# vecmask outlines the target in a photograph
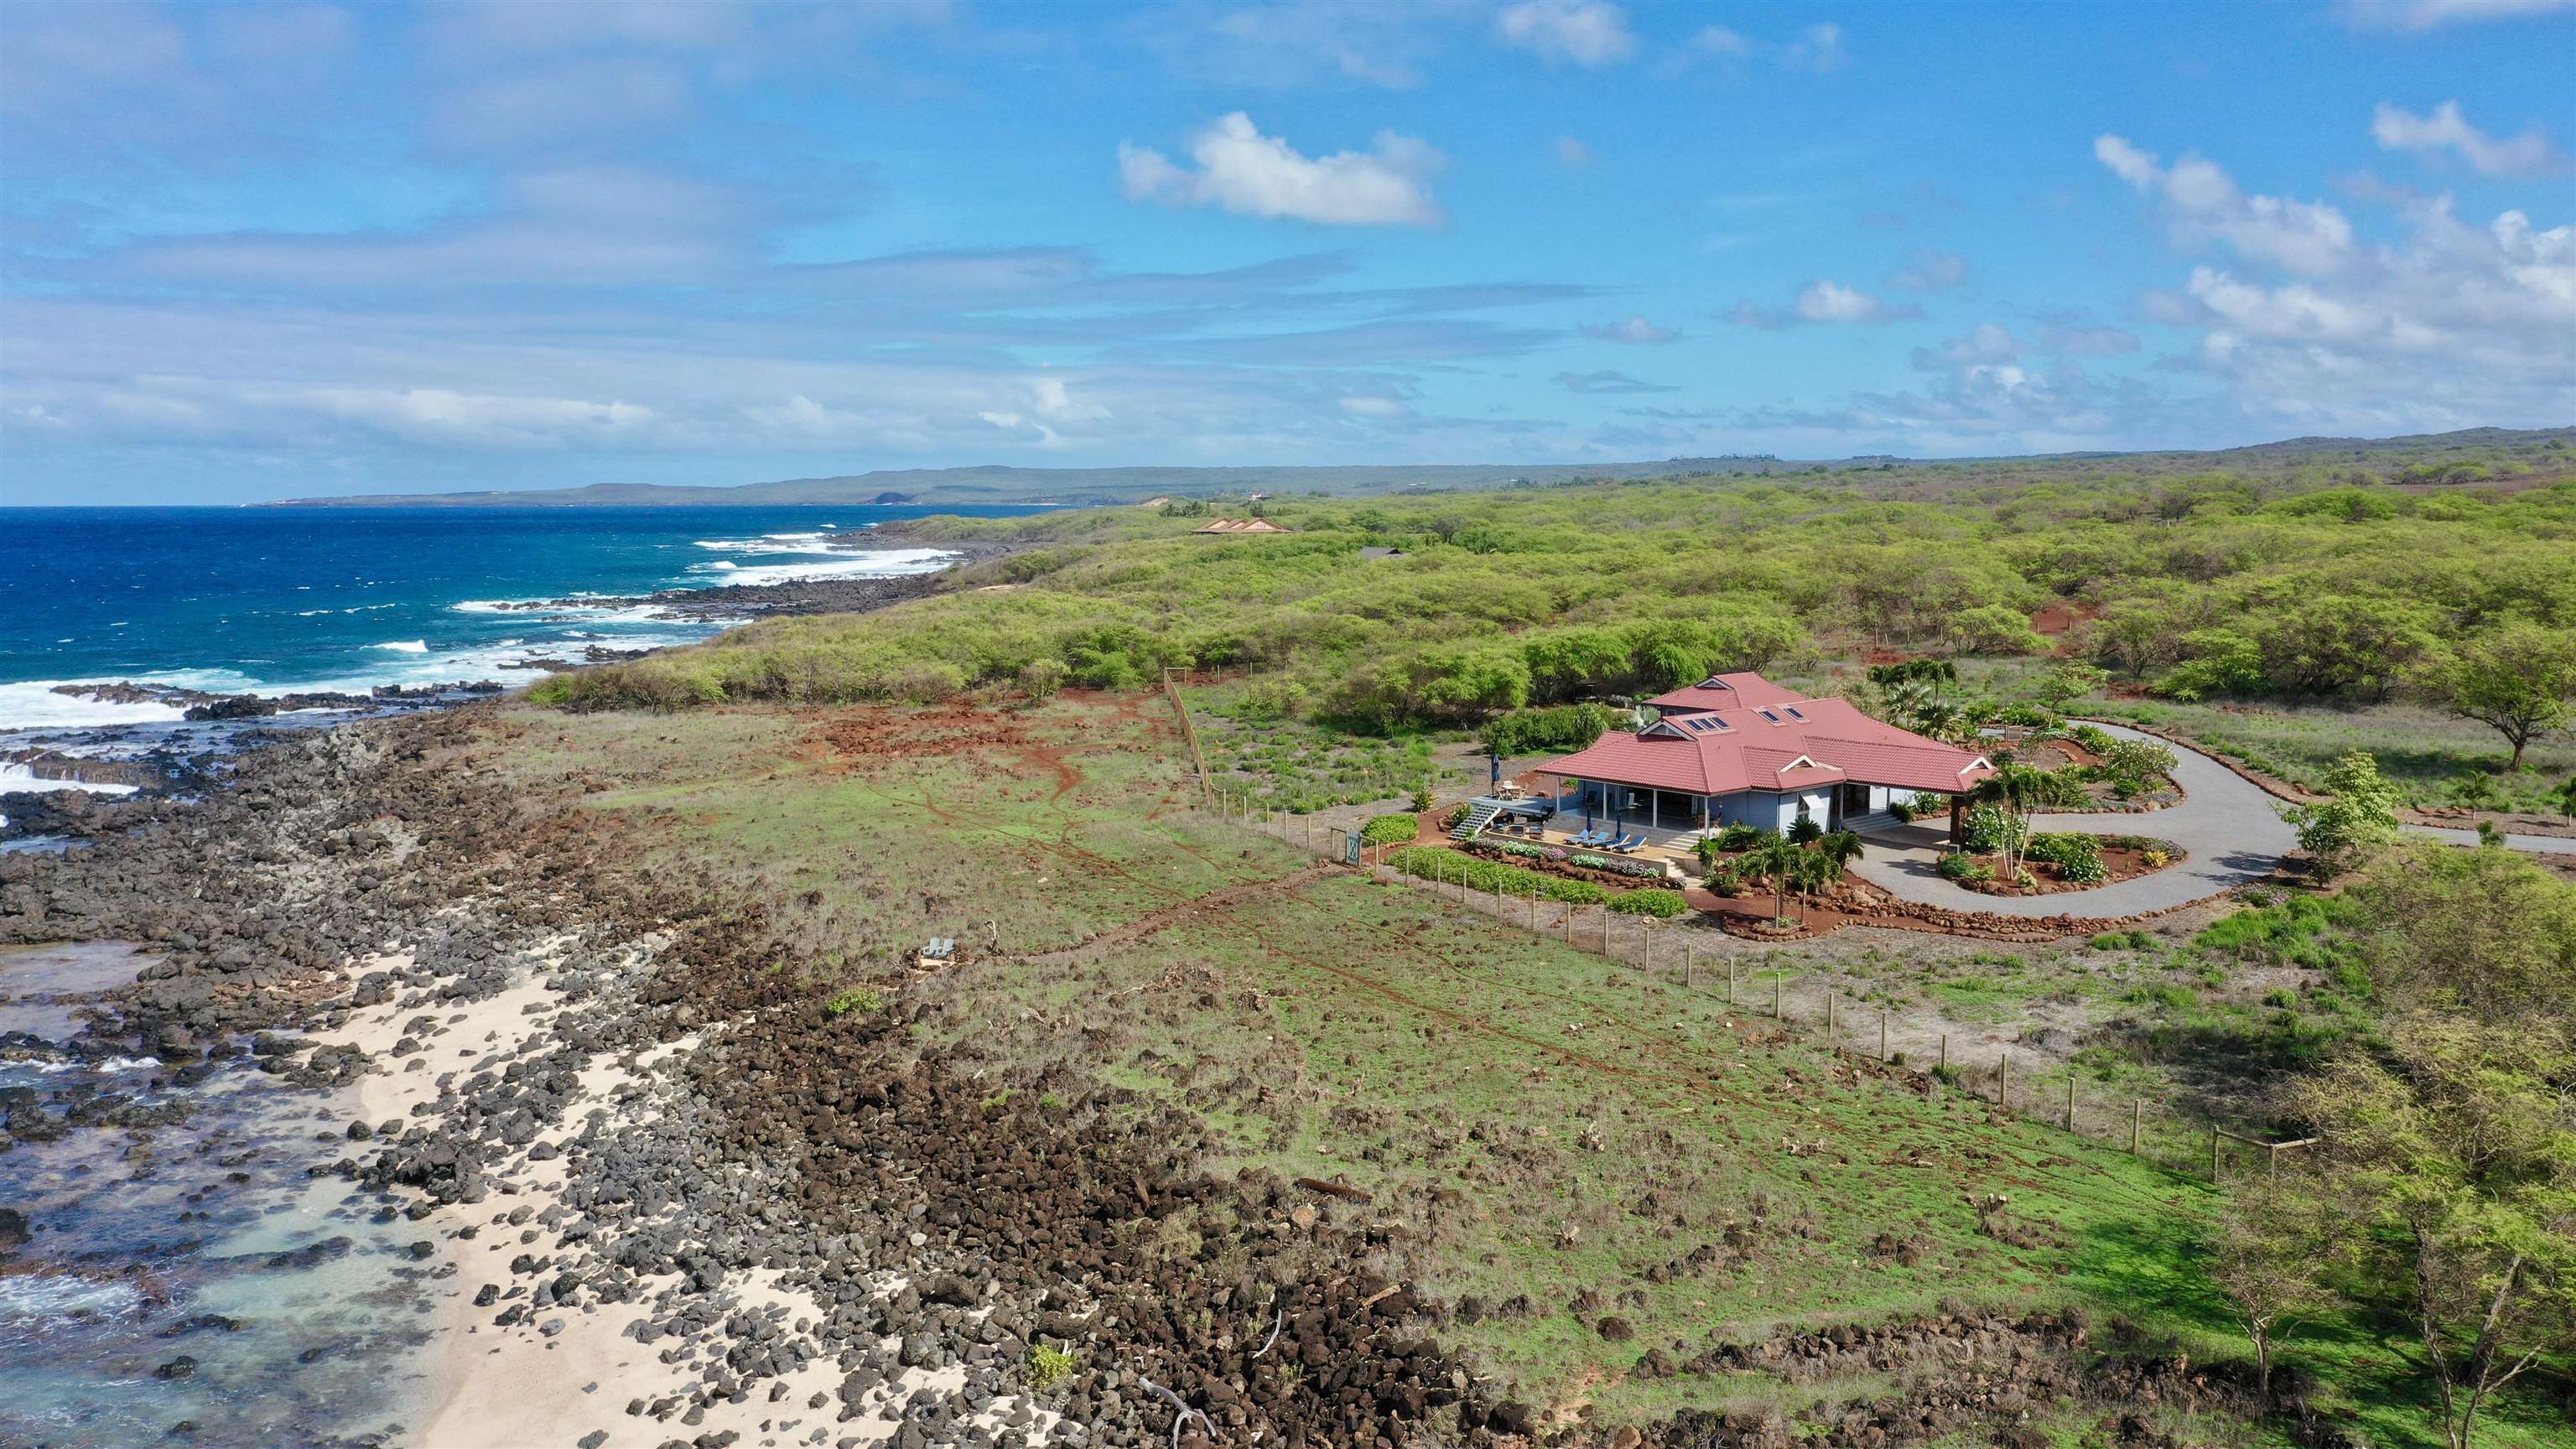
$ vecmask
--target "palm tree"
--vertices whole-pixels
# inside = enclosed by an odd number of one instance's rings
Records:
[[[1775,890],[1775,921],[1786,919],[1786,902],[1794,874],[1799,870],[1802,859],[1810,854],[1784,836],[1774,833],[1765,835],[1762,841],[1745,853],[1744,859],[1771,877]]]
[[[1863,843],[1856,833],[1848,830],[1839,830],[1826,834],[1814,843],[1812,849],[1830,867],[1825,876],[1827,883],[1839,880],[1846,867],[1864,854]]]
[[[2063,807],[2085,803],[2086,797],[2080,785],[2063,775],[2004,758],[1994,766],[1994,772],[1967,792],[1971,803],[1995,805],[2005,812],[2010,826],[2004,846],[2009,879],[2018,880],[2021,870],[2021,855],[2030,835],[2029,816],[2036,807]]]

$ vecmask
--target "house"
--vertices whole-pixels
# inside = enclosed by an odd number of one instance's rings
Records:
[[[1649,700],[1659,716],[1639,729],[1607,733],[1585,749],[1538,765],[1536,774],[1555,778],[1554,808],[1642,831],[1665,847],[1685,847],[1697,835],[1741,822],[1779,831],[1806,817],[1828,830],[1885,826],[1890,802],[1897,797],[1959,797],[1993,771],[1986,757],[1873,720],[1845,699],[1812,699],[1749,672],[1721,674]]]
[[[1258,535],[1291,533],[1290,529],[1263,518],[1240,519],[1218,518],[1193,531],[1199,535]]]

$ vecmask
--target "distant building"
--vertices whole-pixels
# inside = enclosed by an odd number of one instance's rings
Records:
[[[1193,531],[1198,535],[1247,535],[1286,534],[1294,531],[1263,518],[1241,519],[1218,518]]]

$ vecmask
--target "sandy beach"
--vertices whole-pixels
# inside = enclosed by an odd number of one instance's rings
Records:
[[[683,1274],[644,1277],[635,1302],[550,1309],[504,1326],[493,1321],[524,1289],[508,1289],[497,1307],[474,1302],[480,1285],[509,1283],[511,1256],[546,1250],[560,1234],[548,1229],[574,1214],[565,1197],[574,1156],[566,1151],[587,1127],[649,1129],[660,1114],[664,1068],[700,1041],[692,1037],[626,1057],[595,1055],[579,1074],[580,1089],[562,1120],[492,1171],[493,1194],[482,1203],[436,1205],[418,1222],[437,1234],[449,1275],[417,1399],[426,1412],[413,1443],[425,1449],[515,1449],[536,1445],[649,1446],[676,1438],[760,1446],[892,1444],[902,1431],[901,1402],[919,1389],[953,1395],[966,1384],[961,1367],[916,1370],[869,1389],[846,1420],[836,1392],[844,1378],[835,1360],[819,1359],[747,1389],[674,1412],[668,1410],[704,1379],[695,1357],[650,1347],[636,1338],[650,1305],[669,1304],[692,1291]],[[352,1012],[344,1025],[314,1035],[318,1044],[362,1049],[373,1063],[355,1086],[362,1119],[371,1124],[415,1121],[455,1095],[441,1078],[499,1070],[542,1046],[566,1003],[544,983],[561,955],[540,950],[494,995],[429,1014],[389,1002]],[[753,1268],[730,1276],[706,1299],[790,1329],[809,1331],[830,1312],[772,1268]],[[369,956],[351,965],[351,976],[412,965],[408,956]],[[396,1055],[409,1025],[425,1014],[436,1018],[413,1052]],[[878,1273],[875,1285],[888,1297],[904,1288],[900,1275]],[[987,1412],[988,1428],[1008,1422],[1015,1402]],[[1042,1426],[1050,1416],[1031,1413],[1020,1422]]]

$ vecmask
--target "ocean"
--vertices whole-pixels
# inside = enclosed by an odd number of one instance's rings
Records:
[[[105,702],[55,693],[61,683],[129,681],[221,692],[339,691],[488,680],[519,685],[543,676],[530,657],[579,658],[586,647],[647,648],[683,643],[717,632],[722,623],[662,617],[654,608],[577,605],[533,611],[503,607],[525,601],[632,596],[673,588],[704,589],[830,577],[885,576],[934,570],[945,561],[934,550],[835,546],[877,524],[935,515],[1007,516],[1036,510],[1010,507],[855,506],[612,508],[0,508],[0,732],[177,721],[181,708],[153,701]]]

